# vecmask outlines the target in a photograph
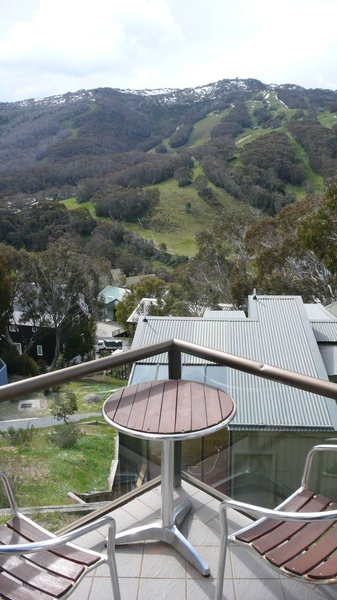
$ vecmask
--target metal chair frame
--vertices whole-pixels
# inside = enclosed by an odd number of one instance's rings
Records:
[[[0,526],[0,597],[10,600],[19,600],[54,599],[63,600],[69,597],[85,575],[102,564],[107,563],[109,568],[112,590],[112,599],[121,600],[117,569],[115,557],[115,539],[116,527],[115,520],[109,516],[102,516],[94,521],[65,534],[60,536],[54,535],[30,519],[25,514],[20,513],[7,475],[0,471],[0,477],[5,489],[11,511],[12,518],[4,525]],[[104,525],[108,525],[107,550],[104,554],[75,545],[72,541]],[[69,575],[68,570],[69,564],[69,571],[73,571],[75,575]],[[25,573],[29,576],[25,580]]]
[[[308,453],[305,464],[300,487],[293,494],[274,509],[269,509],[234,500],[229,498],[222,501],[220,505],[220,522],[221,528],[220,551],[218,567],[215,600],[221,600],[223,596],[224,576],[228,546],[231,542],[243,546],[253,551],[275,569],[283,574],[309,583],[322,584],[337,584],[337,524],[337,504],[325,497],[308,490],[308,482],[314,456],[317,452],[337,452],[337,444],[322,444],[314,447]],[[231,508],[259,518],[243,528],[232,534],[228,534],[228,519],[227,512]],[[326,535],[330,530],[331,548],[325,543],[316,543]],[[307,559],[309,550],[315,557],[315,564],[309,569]],[[310,505],[319,506],[319,510],[310,511],[305,507]],[[334,563],[328,569],[322,567]],[[322,546],[320,555],[317,549]],[[320,523],[324,524],[320,527],[316,526]],[[288,526],[288,522],[295,525]],[[324,542],[329,538],[325,537]]]

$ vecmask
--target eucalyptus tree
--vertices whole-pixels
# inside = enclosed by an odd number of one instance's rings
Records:
[[[45,252],[33,253],[20,252],[21,266],[16,275],[17,281],[17,299],[22,310],[22,319],[26,319],[35,324],[36,329],[53,328],[55,335],[55,352],[51,367],[53,369],[62,350],[62,341],[73,328],[74,321],[83,317],[86,347],[88,351],[94,345],[94,326],[95,313],[98,303],[98,295],[106,275],[106,263],[93,259],[81,253],[77,247],[66,241],[62,240],[51,245]],[[81,350],[84,354],[83,343]],[[87,322],[92,323],[89,328]]]
[[[5,255],[1,254],[0,250],[0,334],[5,334],[11,312],[12,300],[12,289],[11,276],[8,267],[7,261]]]
[[[250,224],[254,223],[257,218],[257,212],[247,205],[243,204],[237,204],[222,211],[209,229],[202,230],[197,234],[196,239],[198,250],[196,256],[187,264],[186,275],[200,305],[207,306],[215,306],[222,303],[227,303],[237,307],[244,303],[251,286],[251,278],[248,267],[248,258],[244,242],[246,233]]]
[[[250,227],[246,234],[245,241],[246,249],[251,265],[251,270],[254,274],[254,285],[262,294],[301,295],[306,302],[320,301],[325,305],[334,299],[337,290],[336,279],[336,271],[332,268],[335,263],[328,259],[335,256],[337,226],[335,217],[335,229],[333,233],[333,220],[331,215],[331,225],[326,211],[323,196],[312,196],[287,206],[275,217],[267,217],[260,220]]]

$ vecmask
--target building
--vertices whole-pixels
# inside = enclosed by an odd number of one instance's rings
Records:
[[[101,302],[101,320],[106,320],[115,321],[115,312],[118,302],[122,299],[126,292],[126,288],[122,288],[113,286],[108,286],[102,290],[99,295],[99,299]]]
[[[213,365],[195,357],[182,355],[182,377],[221,387],[233,397],[237,405],[237,414],[227,430],[184,449],[183,467],[224,492],[236,497],[254,500],[255,490],[259,500],[272,503],[285,496],[297,485],[305,456],[312,445],[337,435],[337,408],[334,400],[276,383],[225,367]],[[206,346],[211,348],[324,380],[328,379],[327,367],[329,362],[325,355],[325,343],[331,344],[332,332],[327,337],[327,341],[322,340],[324,327],[330,327],[337,332],[337,319],[331,313],[328,320],[323,307],[319,314],[322,318],[317,318],[320,306],[305,305],[299,296],[254,296],[248,298],[248,315],[243,311],[220,311],[215,314],[211,312],[200,318],[151,317],[139,320],[133,342],[132,349],[165,340],[175,338]],[[139,381],[168,378],[168,355],[162,355],[134,365],[130,379],[131,384]]]

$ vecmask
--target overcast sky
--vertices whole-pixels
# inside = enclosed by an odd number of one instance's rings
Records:
[[[270,0],[30,0],[2,0],[0,24],[0,102],[13,101],[35,97],[43,97],[99,87],[110,87],[128,89],[194,87],[229,78],[256,78],[265,83],[293,83],[308,88],[324,88],[337,89],[337,37],[336,33],[337,11],[337,0],[285,0],[281,3],[271,5]]]

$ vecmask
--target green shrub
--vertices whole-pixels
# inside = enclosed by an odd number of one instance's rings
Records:
[[[66,391],[65,393],[59,393],[56,398],[52,401],[51,406],[51,411],[53,416],[58,420],[62,420],[67,424],[68,417],[74,414],[78,409],[76,397],[74,393],[70,391]]]
[[[37,431],[32,425],[30,426],[28,425],[26,429],[20,428],[16,429],[11,426],[5,431],[0,431],[0,434],[6,441],[10,446],[18,446],[22,448],[29,446],[36,434],[37,436]]]
[[[77,428],[75,423],[68,423],[63,425],[56,427],[55,428],[48,438],[49,442],[61,448],[73,448],[77,446],[80,438],[84,435],[81,431]]]

